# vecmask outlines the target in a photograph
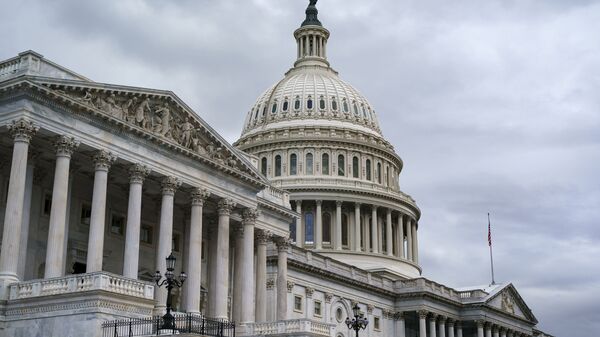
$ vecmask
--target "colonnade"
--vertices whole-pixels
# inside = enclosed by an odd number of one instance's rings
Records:
[[[296,220],[294,240],[297,246],[317,249],[330,248],[334,250],[352,250],[358,252],[367,252],[405,259],[418,264],[418,251],[417,222],[410,216],[395,210],[374,205],[364,205],[360,203],[337,200],[295,200],[295,210],[302,216]],[[331,216],[331,242],[327,242],[330,246],[324,248],[323,233],[323,206],[325,202],[335,205],[335,216]],[[314,242],[306,241],[307,233],[310,229],[306,224],[306,212],[314,215],[314,226],[313,230]],[[347,245],[343,245],[342,215],[346,216],[346,225]],[[368,211],[364,213],[360,213],[364,209]]]
[[[241,224],[236,229],[235,249],[233,303],[233,317],[237,322],[246,323],[266,320],[266,243],[274,239],[278,248],[278,319],[285,319],[287,306],[287,252],[289,248],[289,239],[273,237],[260,230],[255,234],[255,225],[259,214],[257,209],[243,208]],[[0,256],[0,286],[6,295],[6,285],[18,282],[19,248],[22,226],[29,142],[39,128],[26,119],[18,119],[8,126],[14,142],[9,186]],[[66,134],[55,137],[54,146],[56,156],[53,189],[45,263],[44,278],[64,277],[64,251],[68,234],[67,214],[69,206],[68,189],[71,156],[79,145],[78,141]],[[217,201],[218,222],[211,231],[209,253],[209,316],[220,319],[228,319],[230,237],[231,215],[237,205],[233,200],[223,197],[213,196]],[[87,273],[102,271],[108,174],[117,157],[108,150],[99,150],[93,155],[94,177],[86,269]],[[184,288],[185,312],[200,312],[201,278],[201,262],[204,204],[212,194],[200,186],[192,186],[189,193],[190,209],[189,242],[186,252],[188,279]],[[129,167],[129,194],[122,275],[127,278],[138,279],[142,188],[150,169],[141,163],[131,163]],[[182,184],[180,178],[173,176],[162,176],[161,181],[161,200],[158,242],[155,266],[158,271],[166,271],[166,258],[172,251],[174,197]],[[166,289],[155,287],[155,308],[162,311],[166,302]],[[256,240],[256,281],[250,276],[254,274],[255,236]],[[256,305],[254,299],[255,291],[257,295]]]

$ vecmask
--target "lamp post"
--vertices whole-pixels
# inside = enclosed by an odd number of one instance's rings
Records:
[[[166,259],[166,264],[167,270],[164,275],[165,279],[161,281],[162,276],[159,270],[155,272],[154,279],[157,286],[160,287],[164,286],[167,288],[167,292],[166,313],[163,317],[163,324],[161,329],[175,329],[174,318],[171,312],[172,308],[171,293],[172,290],[175,286],[179,288],[181,287],[187,278],[187,275],[182,271],[179,277],[179,280],[175,279],[174,273],[176,259],[171,252],[169,256]]]
[[[354,316],[353,320],[348,317],[346,318],[345,323],[348,327],[348,328],[356,331],[356,337],[360,336],[359,335],[358,333],[360,329],[366,329],[367,326],[369,322],[368,321],[360,311],[360,309],[356,303],[353,308],[352,308]]]

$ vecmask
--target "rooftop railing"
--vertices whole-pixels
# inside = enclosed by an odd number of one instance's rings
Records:
[[[174,327],[171,329],[162,329],[164,322],[162,316],[149,317],[145,318],[136,318],[121,320],[107,321],[102,324],[102,337],[124,337],[147,336],[186,334],[195,334],[203,336],[220,337],[235,337],[235,326],[234,322],[220,319],[214,319],[208,318],[200,314],[174,314]]]

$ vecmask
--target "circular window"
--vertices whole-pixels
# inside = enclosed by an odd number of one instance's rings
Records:
[[[343,317],[343,311],[341,307],[338,307],[336,311],[336,318],[338,322],[342,322],[344,318]]]

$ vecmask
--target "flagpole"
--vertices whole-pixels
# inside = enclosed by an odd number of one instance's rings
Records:
[[[488,240],[490,253],[491,273],[492,281],[491,285],[495,285],[494,270],[493,257],[492,248],[491,233],[491,229],[490,216],[488,211]]]

